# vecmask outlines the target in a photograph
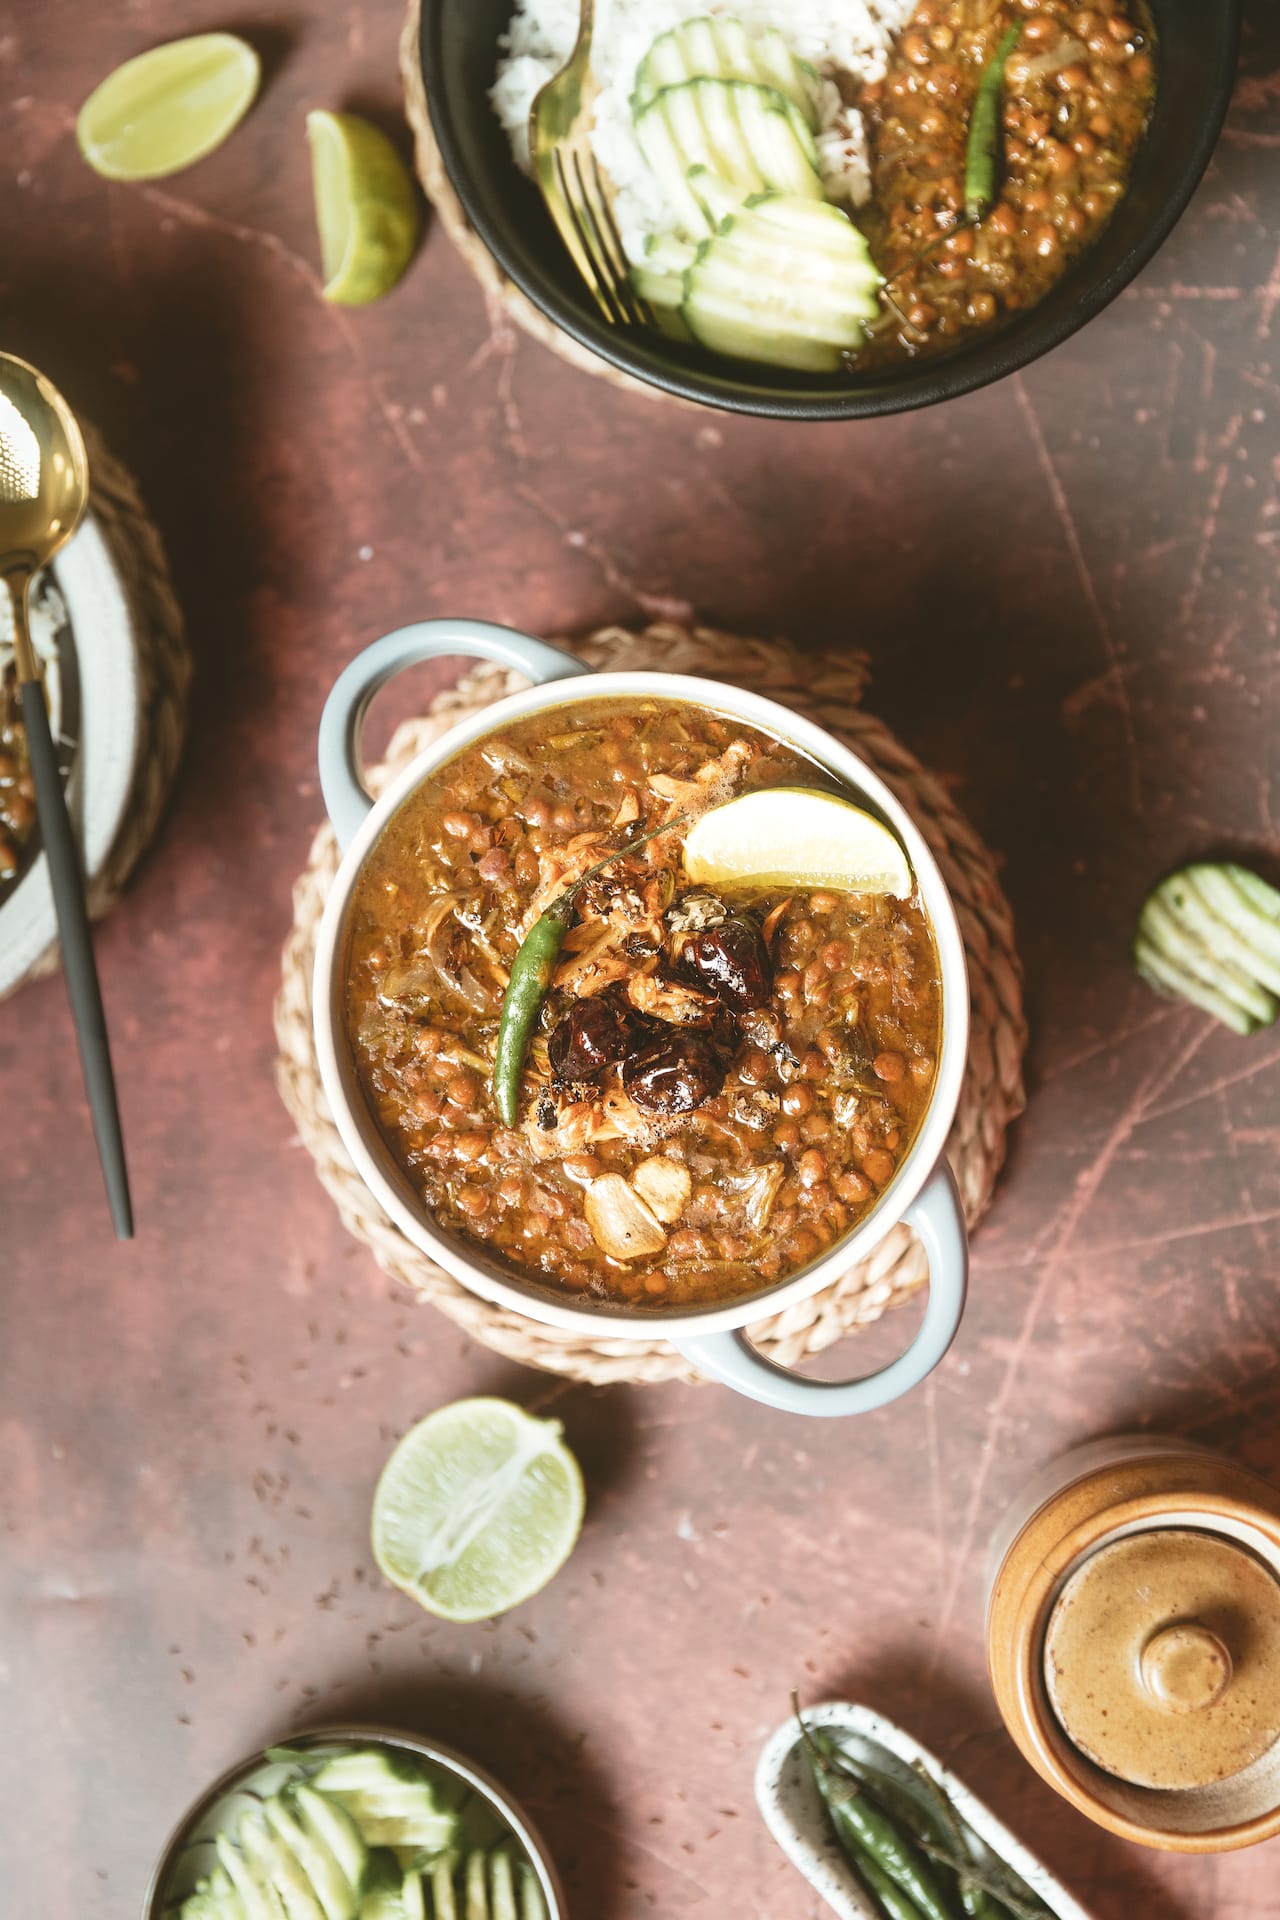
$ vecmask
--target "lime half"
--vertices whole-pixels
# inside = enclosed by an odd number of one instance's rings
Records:
[[[712,809],[694,823],[685,839],[684,864],[689,880],[706,884],[736,884],[775,887],[808,886],[909,897],[915,885],[907,855],[893,833],[875,817],[836,795],[811,789],[783,788],[752,792]]]
[[[448,1405],[420,1422],[401,1440],[383,1472],[373,1501],[372,1536],[373,1554],[384,1576],[434,1614],[457,1623],[483,1620],[507,1610],[539,1591],[561,1567],[578,1539],[585,1495],[579,1466],[563,1442],[560,1423],[535,1419],[508,1402],[494,1398],[475,1398]]]
[[[208,33],[160,45],[124,63],[105,78],[84,103],[77,118],[77,139],[83,157],[95,171],[106,178],[137,181],[161,177],[184,169],[213,151],[233,130],[255,99],[261,69],[256,51],[239,37],[225,33]]]
[[[357,116],[317,110],[308,113],[307,122],[326,299],[339,304],[363,306],[394,288],[411,259],[420,229],[419,203],[413,181],[401,157],[380,130]]]

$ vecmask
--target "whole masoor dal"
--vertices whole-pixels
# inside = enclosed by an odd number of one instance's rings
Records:
[[[942,1000],[935,944],[919,898],[691,885],[681,869],[682,833],[691,818],[731,795],[774,786],[836,787],[829,774],[786,744],[711,710],[668,700],[626,698],[538,713],[472,745],[429,777],[392,818],[367,860],[348,914],[346,1020],[360,1083],[377,1127],[437,1224],[561,1294],[607,1302],[688,1307],[750,1294],[805,1266],[858,1223],[902,1163],[932,1096]],[[584,883],[523,1074],[517,1126],[501,1124],[490,1082],[500,1008],[519,942],[538,914],[601,859],[669,819],[676,824]]]

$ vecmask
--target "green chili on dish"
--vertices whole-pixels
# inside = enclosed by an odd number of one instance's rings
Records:
[[[591,878],[661,834],[683,823],[685,815],[679,815],[637,836],[588,869],[577,881],[555,898],[528,930],[514,958],[501,1008],[492,1079],[496,1106],[505,1125],[515,1127],[518,1118],[520,1083],[527,1052],[570,926],[579,890]]]
[[[921,1910],[895,1883],[869,1853],[862,1849],[856,1856],[848,1855],[855,1872],[875,1901],[885,1920],[921,1920]]]
[[[949,1849],[959,1861],[968,1860],[969,1851],[959,1817],[944,1791],[921,1761],[913,1764],[913,1770],[929,1800],[929,1810],[920,1809],[921,1825],[916,1834],[922,1840]],[[971,1869],[957,1870],[957,1888],[960,1904],[968,1920],[1004,1920],[1008,1910],[996,1901],[992,1894],[974,1880]]]
[[[1006,64],[1021,36],[1022,24],[1017,22],[1004,36],[981,74],[967,141],[965,177],[965,214],[970,223],[979,221],[995,202],[997,191],[997,174],[1001,143],[1001,114]]]
[[[797,1707],[796,1712],[814,1779],[842,1845],[856,1867],[866,1855],[916,1908],[921,1920],[958,1920],[927,1857],[874,1800],[852,1773],[834,1762],[831,1754],[823,1749],[800,1715]]]

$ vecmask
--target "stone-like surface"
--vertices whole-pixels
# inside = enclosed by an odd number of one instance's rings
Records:
[[[1135,984],[1126,951],[1137,901],[1165,863],[1218,845],[1276,855],[1280,30],[1272,0],[1252,0],[1244,71],[1227,134],[1194,209],[1139,285],[1088,331],[1024,377],[922,417],[810,430],[669,410],[571,372],[487,313],[440,232],[385,306],[349,315],[320,302],[302,116],[311,105],[368,105],[395,121],[397,0],[279,9],[248,0],[221,17],[193,0],[72,8],[0,3],[0,310],[4,343],[42,363],[137,471],[167,539],[199,658],[192,747],[156,852],[100,938],[141,1232],[124,1251],[110,1242],[59,982],[0,1007],[2,1649],[3,1911],[130,1919],[165,1828],[204,1779],[259,1740],[342,1714],[431,1726],[494,1766],[547,1825],[581,1920],[731,1913],[804,1920],[816,1907],[754,1815],[752,1764],[791,1687],[865,1698],[936,1746],[1106,1920],[1257,1920],[1274,1909],[1274,1861],[1262,1854],[1188,1861],[1145,1855],[1088,1827],[1028,1774],[996,1723],[980,1660],[983,1548],[1001,1505],[1030,1466],[1091,1432],[1139,1423],[1191,1432],[1279,1472],[1277,1041],[1240,1042]],[[947,773],[1008,866],[1035,1016],[1032,1105],[977,1255],[972,1310],[953,1357],[912,1401],[850,1425],[800,1427],[708,1389],[590,1392],[510,1369],[393,1294],[319,1191],[273,1091],[270,1007],[291,886],[319,810],[312,742],[326,686],[361,641],[419,615],[468,611],[547,631],[686,608],[737,629],[849,640],[875,656],[874,699],[907,740]],[[376,1581],[365,1543],[371,1486],[394,1435],[434,1404],[479,1389],[559,1414],[589,1476],[590,1517],[579,1553],[551,1590],[501,1623],[469,1632],[435,1625]],[[107,187],[76,158],[73,111],[103,71],[158,37],[227,22],[247,29],[268,55],[264,98],[230,145],[194,171],[153,187]]]

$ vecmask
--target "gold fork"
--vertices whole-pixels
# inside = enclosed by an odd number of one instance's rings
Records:
[[[579,33],[567,63],[536,95],[530,113],[530,150],[534,174],[559,233],[606,320],[612,325],[653,324],[652,311],[636,292],[608,196],[589,139],[592,109],[598,89],[590,69],[595,0],[582,0]]]

